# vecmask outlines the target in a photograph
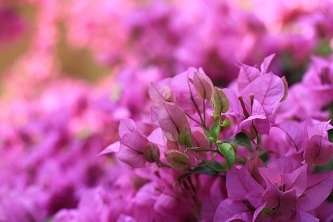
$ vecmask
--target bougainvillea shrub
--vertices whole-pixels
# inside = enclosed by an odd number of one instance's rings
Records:
[[[328,121],[322,121],[309,117],[297,119],[293,112],[286,114],[280,108],[288,97],[292,97],[293,91],[288,92],[288,86],[286,80],[266,71],[273,56],[265,58],[259,68],[242,65],[237,81],[228,88],[215,87],[210,79],[201,69],[189,68],[186,72],[150,85],[149,94],[152,101],[151,118],[152,129],[148,134],[146,129],[140,129],[132,119],[122,119],[119,126],[120,141],[110,145],[104,152],[114,153],[119,160],[131,167],[150,172],[150,176],[136,192],[140,193],[147,186],[153,186],[159,190],[152,202],[153,207],[149,220],[166,221],[202,220],[206,221],[230,221],[238,219],[245,221],[316,221],[316,208],[323,204],[333,188],[333,174],[329,172],[316,172],[316,166],[324,166],[333,158],[333,144],[328,139],[328,130],[333,129]],[[134,210],[140,206],[134,205],[123,214],[138,221],[143,220]],[[219,183],[220,192],[212,192],[209,183]],[[129,201],[144,203],[136,193]],[[167,214],[178,210],[180,204],[186,209],[178,214]],[[169,197],[168,205],[160,210],[159,201],[166,203]],[[170,182],[174,182],[170,191]],[[154,180],[157,176],[159,183]]]
[[[303,1],[226,0],[222,1],[186,0],[182,1],[158,0],[139,1],[135,0],[22,0],[0,2],[0,222],[51,221],[60,222],[85,222],[216,221],[333,221],[333,159],[332,129],[331,120],[333,113],[333,74],[332,67],[333,2],[329,0]]]

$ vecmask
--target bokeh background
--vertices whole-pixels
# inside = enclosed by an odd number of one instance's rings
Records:
[[[0,0],[0,221],[69,221],[70,215],[80,215],[84,221],[115,221],[123,211],[116,206],[123,204],[126,195],[133,195],[136,186],[142,182],[142,178],[112,158],[97,156],[103,149],[119,138],[117,131],[119,119],[127,117],[138,120],[137,124],[145,125],[142,116],[147,116],[150,110],[148,88],[151,81],[157,81],[183,72],[189,67],[201,67],[213,81],[215,85],[227,86],[237,77],[240,64],[257,65],[267,56],[275,54],[270,70],[280,76],[285,75],[290,86],[299,83],[311,64],[314,55],[326,60],[325,67],[331,67],[331,55],[333,44],[333,0],[277,0],[273,1],[261,0],[185,0],[181,1],[173,0]],[[333,81],[330,68],[320,80],[331,85]],[[125,183],[124,174],[131,175],[131,183]],[[102,219],[94,220],[97,214]],[[306,113],[311,116],[316,113]]]

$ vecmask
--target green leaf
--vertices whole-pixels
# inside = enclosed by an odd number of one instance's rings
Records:
[[[269,156],[267,156],[271,153],[273,153],[273,151],[271,151],[267,150],[269,151],[265,150],[263,152],[262,150],[259,154],[259,158],[264,162],[262,163],[267,163],[269,160]]]
[[[177,170],[184,170],[189,164],[189,160],[188,156],[187,156],[178,150],[169,150],[164,153],[167,161],[171,167]]]
[[[269,216],[276,211],[276,209],[267,207],[265,207],[262,211],[261,213],[263,217],[268,217]]]
[[[209,161],[211,162],[206,162],[206,165],[199,166],[195,168],[192,172],[196,174],[216,175],[217,175],[222,172],[224,172],[226,171],[226,167],[222,166],[224,165],[220,163],[215,161]]]
[[[211,137],[211,135],[209,131],[205,129],[204,132],[207,137]]]
[[[226,118],[221,124],[222,127],[229,127],[231,124],[230,120]]]
[[[241,146],[249,148],[251,151],[252,149],[252,147],[251,142],[249,138],[245,133],[241,132],[239,133],[238,133],[235,137],[231,139],[225,140],[223,142],[232,144],[233,145]]]
[[[210,132],[206,130],[204,130],[204,132],[209,141],[210,145],[210,148],[212,146],[213,142],[217,141],[216,140],[215,138],[211,136]]]
[[[318,45],[317,43],[317,47],[314,51],[315,54],[323,56],[327,56],[331,54],[332,52],[330,45],[330,40],[326,37],[327,38],[323,38],[319,43]]]
[[[216,122],[212,124],[210,128],[210,135],[215,138],[218,139],[220,134],[221,127],[219,123],[220,122]]]
[[[326,165],[322,166],[316,166],[315,169],[315,173],[318,173],[329,172],[333,170],[333,157]]]
[[[188,172],[180,175],[177,179],[178,182],[180,182],[185,178],[191,175],[192,174],[200,174],[211,175],[215,176],[222,172],[226,172],[228,167],[227,166],[225,163],[220,163],[215,161],[205,162],[206,165],[197,166],[195,169]]]
[[[184,130],[179,133],[178,138],[178,143],[183,146],[188,147],[192,147],[192,134],[190,129],[189,128],[185,128]]]
[[[216,87],[214,87],[212,99],[211,97],[211,103],[214,109],[214,111],[213,115],[216,120],[220,114],[228,111],[230,107],[230,105],[229,101],[227,97],[222,90]]]
[[[231,145],[227,143],[220,143],[222,144],[218,144],[218,146],[222,154],[225,158],[229,168],[231,168],[235,161],[235,152]]]

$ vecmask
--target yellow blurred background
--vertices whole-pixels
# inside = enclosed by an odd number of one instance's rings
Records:
[[[66,40],[66,31],[64,27],[63,21],[57,21],[56,28],[57,35],[55,49],[52,56],[54,61],[60,70],[60,75],[64,75],[84,79],[88,81],[94,82],[109,74],[109,68],[98,63],[92,56],[89,50],[81,48],[74,48],[69,45]],[[12,40],[4,42],[0,42],[0,65],[1,87],[6,80],[6,77],[8,69],[15,68],[15,62],[22,56],[29,51],[33,50],[34,45],[32,41],[38,29],[36,19],[38,11],[35,7],[29,4],[17,4],[13,5],[9,8],[22,17],[27,24],[22,34],[18,37]],[[16,73],[15,75],[20,75],[20,73]],[[0,22],[0,29],[2,28]]]

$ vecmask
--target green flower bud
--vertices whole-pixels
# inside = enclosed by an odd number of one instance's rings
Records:
[[[180,150],[169,150],[164,153],[167,161],[171,167],[177,170],[183,170],[187,167],[189,163],[189,159],[188,156],[187,156],[179,151]]]
[[[157,145],[153,143],[149,142],[148,142],[144,150],[144,156],[146,161],[150,163],[154,163],[155,161],[157,164],[160,160],[159,161],[160,155],[160,151]]]

